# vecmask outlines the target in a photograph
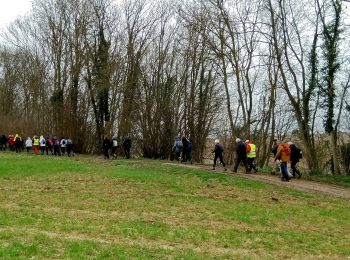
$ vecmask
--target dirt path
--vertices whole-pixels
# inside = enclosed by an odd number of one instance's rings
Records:
[[[350,199],[350,189],[343,187],[335,185],[322,183],[300,179],[293,179],[288,182],[282,182],[278,176],[261,174],[245,174],[239,173],[237,175],[251,179],[277,185],[284,186],[298,190],[302,191],[317,192],[325,193],[333,196],[345,198]]]
[[[274,175],[258,174],[250,174],[236,173],[234,174],[230,173],[234,176],[240,176],[246,178],[280,186],[284,186],[298,190],[302,191],[323,193],[343,198],[350,199],[350,188],[343,187],[335,185],[322,183],[300,179],[293,179],[288,182],[282,182],[279,177]],[[200,169],[205,169],[210,170],[209,166],[190,165],[182,164],[175,164],[182,167],[186,167]],[[222,172],[222,169],[219,167],[215,172]],[[174,165],[174,163],[170,163],[168,164]],[[226,174],[230,174],[229,170]]]

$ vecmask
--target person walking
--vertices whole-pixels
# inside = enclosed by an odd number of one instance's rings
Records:
[[[253,142],[252,140],[246,140],[246,147],[247,155],[248,173],[250,173],[254,168],[255,174],[257,171],[257,169],[254,163],[254,161],[256,157],[256,146]]]
[[[31,138],[29,137],[28,137],[25,144],[26,146],[26,150],[28,154],[30,151],[32,151],[33,146],[33,142]]]
[[[274,139],[273,142],[271,151],[272,151],[274,158],[276,156],[278,147],[277,139]]]
[[[292,174],[294,178],[296,177],[301,178],[302,174],[298,168],[297,169],[297,164],[302,157],[302,153],[301,149],[300,149],[292,142],[288,142],[290,149],[291,153],[290,156],[290,160],[292,172]]]
[[[7,147],[8,138],[4,135],[2,135],[0,139],[0,150],[1,150],[5,151]]]
[[[112,141],[112,155],[114,159],[117,159],[117,154],[118,144],[117,137],[115,136],[113,136]]]
[[[14,148],[15,144],[15,140],[14,135],[11,134],[11,136],[10,134],[8,139],[9,147],[10,151],[14,151],[15,147]]]
[[[17,153],[21,152],[22,148],[22,139],[20,135],[18,134],[16,134],[14,139],[15,141],[14,146],[15,144],[15,149],[16,153]]]
[[[188,139],[187,152],[187,160],[190,161],[190,164],[194,163],[192,161],[192,150],[193,146],[192,141],[191,139]]]
[[[130,152],[132,143],[131,138],[127,135],[124,139],[123,143],[123,147],[126,158],[127,159],[131,158],[130,157]]]
[[[52,140],[53,145],[54,153],[55,156],[59,156],[61,155],[60,150],[60,139],[58,137],[54,136]]]
[[[236,157],[235,164],[233,169],[233,173],[237,173],[238,167],[241,162],[244,164],[245,168],[245,173],[248,173],[247,156],[246,146],[240,138],[236,138]]]
[[[70,156],[74,155],[73,150],[73,142],[71,138],[69,136],[66,140],[66,148],[68,157],[72,157]]]
[[[102,147],[103,149],[104,159],[109,159],[109,150],[111,146],[111,142],[109,138],[106,136],[105,135],[103,142],[103,147]]]
[[[179,161],[181,160],[181,155],[183,148],[183,144],[180,138],[180,133],[179,135],[175,137],[174,145],[173,146],[172,150],[175,152],[176,160]]]
[[[280,165],[280,167],[282,175],[281,180],[284,181],[289,181],[290,179],[288,172],[288,168],[287,165],[290,160],[290,155],[291,153],[290,148],[288,144],[283,144],[280,140],[278,143],[278,147],[276,155],[274,159],[275,163],[279,158],[281,160]]]
[[[182,155],[181,158],[183,159],[180,161],[185,163],[189,160],[188,156],[189,158],[188,149],[189,141],[184,134],[181,140],[183,147],[182,151]]]
[[[224,171],[227,171],[226,165],[223,159],[223,156],[224,148],[222,144],[221,145],[219,139],[217,139],[214,141],[215,147],[214,145],[214,150],[211,152],[215,154],[214,157],[213,166],[212,170],[215,170],[217,159],[219,159],[221,164],[223,165],[224,169]]]
[[[33,138],[33,146],[34,152],[35,154],[39,154],[40,139],[39,138],[36,134]]]
[[[278,146],[278,142],[276,138],[273,141],[273,142],[271,150],[272,154],[273,154],[273,158],[275,158],[277,153]],[[273,167],[273,170],[272,171],[274,175],[276,172],[280,172],[281,171],[280,168],[280,158],[278,158]]]
[[[45,146],[46,150],[46,155],[50,154],[49,153],[49,150],[52,156],[53,154],[53,142],[51,137],[47,137],[46,140],[46,148]]]
[[[40,136],[40,151],[41,155],[44,155],[46,148],[46,141],[44,137],[42,136]]]
[[[66,137],[62,137],[60,142],[61,154],[64,156],[65,155],[67,142],[65,138]]]

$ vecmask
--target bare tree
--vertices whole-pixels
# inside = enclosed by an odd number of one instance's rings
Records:
[[[321,86],[321,95],[323,99],[322,105],[325,107],[326,113],[324,119],[325,131],[329,136],[330,140],[332,164],[332,169],[333,173],[340,173],[339,154],[337,144],[337,136],[339,123],[343,105],[344,105],[344,98],[349,87],[349,82],[350,76],[348,76],[347,82],[344,86],[340,97],[338,117],[337,118],[335,110],[337,97],[336,76],[341,68],[341,64],[339,60],[339,48],[341,39],[340,36],[342,31],[341,27],[342,7],[342,1],[338,0],[325,1],[321,6],[320,1],[316,1],[319,12],[323,28],[322,33],[323,41],[322,52],[323,50],[324,65],[322,69],[323,75],[323,80]],[[330,13],[330,17],[326,17],[329,11]]]
[[[319,168],[319,163],[309,123],[310,123],[311,99],[315,92],[316,86],[312,80],[308,85],[307,80],[308,75],[306,69],[307,60],[305,58],[307,55],[306,44],[302,41],[301,29],[298,24],[298,19],[296,14],[292,7],[297,6],[295,2],[285,0],[279,1],[277,5],[274,5],[271,0],[267,0],[267,7],[270,13],[270,23],[272,44],[274,47],[278,66],[282,80],[282,85],[287,95],[294,110],[295,115],[299,128],[300,137],[304,145],[306,151],[305,156],[310,168],[315,169]],[[316,23],[313,45],[316,45],[318,35]],[[316,12],[316,17],[319,15]],[[300,16],[302,13],[298,13]]]

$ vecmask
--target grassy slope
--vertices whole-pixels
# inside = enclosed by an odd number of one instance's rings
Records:
[[[107,259],[152,258],[199,259],[222,258],[304,258],[309,257],[332,258],[350,257],[350,204],[347,200],[289,190],[232,176],[171,165],[159,161],[139,160],[106,162],[88,157],[77,157],[73,159],[6,154],[0,154],[0,258],[35,258]]]

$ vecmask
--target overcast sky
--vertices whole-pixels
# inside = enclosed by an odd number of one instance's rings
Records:
[[[23,15],[30,11],[32,3],[32,0],[0,0],[0,30],[5,28],[9,23],[15,20],[18,16]],[[346,23],[346,24],[350,25],[350,11],[349,4],[345,2],[345,13],[347,14]]]
[[[23,15],[30,11],[31,7],[32,0],[0,0],[0,27],[1,29],[5,28],[8,24],[16,19],[19,15]]]

